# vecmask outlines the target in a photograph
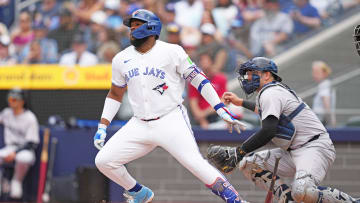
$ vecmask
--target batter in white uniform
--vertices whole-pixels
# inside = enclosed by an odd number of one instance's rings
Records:
[[[209,81],[190,59],[182,47],[157,40],[161,29],[161,23],[158,17],[150,11],[141,9],[134,12],[130,18],[123,23],[131,29],[130,38],[132,45],[119,53],[114,57],[112,64],[112,86],[107,96],[97,133],[94,138],[94,144],[100,150],[96,157],[95,162],[99,170],[112,180],[127,190],[130,202],[139,203],[152,201],[154,194],[149,188],[140,184],[129,174],[124,165],[129,162],[145,155],[159,146],[166,150],[216,194],[229,203],[243,202],[231,184],[223,177],[221,173],[211,166],[201,155],[193,135],[185,107],[182,104],[183,100],[182,96],[186,81],[190,82],[214,108],[222,119],[226,121],[239,132],[243,124],[236,120],[221,101]],[[117,112],[127,88],[129,101],[135,114],[129,121],[104,144],[106,129]]]
[[[22,182],[29,168],[35,161],[35,149],[37,148],[39,141],[39,125],[35,116],[31,111],[26,108],[25,91],[18,89],[11,89],[8,94],[8,101],[9,107],[4,109],[0,113],[0,122],[4,127],[4,135],[5,147],[0,149],[0,166],[6,162],[9,163],[15,161],[15,170],[11,181],[10,190],[10,198],[19,199],[22,197]]]
[[[223,97],[225,104],[230,103],[247,108],[259,113],[262,123],[262,128],[242,144],[242,146],[230,150],[236,151],[235,155],[231,155],[227,160],[234,160],[227,163],[237,163],[247,154],[249,155],[240,162],[240,168],[246,177],[260,186],[267,189],[272,177],[272,170],[274,169],[275,157],[281,157],[278,169],[278,175],[281,177],[294,177],[291,187],[285,184],[277,177],[274,188],[274,193],[281,203],[289,202],[320,203],[341,203],[345,202],[350,203],[359,201],[340,191],[332,188],[319,186],[335,159],[335,149],[327,131],[320,121],[309,107],[287,86],[281,82],[281,78],[277,74],[277,67],[275,63],[269,59],[264,57],[257,57],[241,65],[238,71],[240,77],[241,85],[245,93],[249,95],[257,91],[256,103],[238,98],[235,94],[228,92],[224,93]],[[251,153],[255,150],[263,146],[271,140],[280,148]],[[213,148],[219,149],[219,146],[213,146]],[[212,151],[211,146],[208,150]]]

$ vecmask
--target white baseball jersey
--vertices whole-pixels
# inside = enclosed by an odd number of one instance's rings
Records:
[[[181,47],[177,45],[164,42],[157,40],[155,45],[148,52],[144,53],[137,52],[133,45],[116,55],[113,60],[112,65],[112,79],[113,85],[124,87],[128,86],[128,98],[134,112],[134,116],[118,131],[110,138],[96,156],[95,162],[100,171],[127,190],[133,187],[137,182],[127,171],[123,165],[131,161],[147,154],[157,147],[161,147],[167,151],[186,168],[207,185],[213,184],[218,177],[224,178],[220,172],[213,167],[204,159],[200,153],[191,128],[186,108],[182,105],[183,99],[182,95],[185,87],[185,80],[183,76],[187,69],[195,65]],[[142,119],[155,119],[150,121],[145,121]]]
[[[37,120],[34,114],[30,110],[26,110],[21,114],[15,116],[11,108],[5,108],[0,114],[0,121],[4,126],[4,139],[6,145],[12,145],[23,146],[27,142],[32,142],[38,144],[39,142],[39,125]]]
[[[186,69],[194,65],[183,49],[178,45],[172,44],[157,40],[153,48],[146,53],[141,53],[135,50],[134,46],[130,46],[116,55],[112,62],[112,83],[117,86],[122,87],[128,86],[128,98],[134,112],[135,117],[143,119],[152,119],[166,114],[175,108],[183,102],[182,94],[185,87],[185,81],[183,78],[183,74]]]
[[[281,114],[288,115],[294,111],[299,105],[302,101],[300,97],[298,101],[294,95],[284,88],[279,86],[273,86],[264,90],[260,97],[256,99],[258,108],[261,110],[261,120],[264,120],[267,116],[272,115],[279,119]],[[294,149],[299,147],[304,144],[316,135],[321,134],[326,134],[327,132],[325,128],[318,118],[310,108],[306,104],[306,106],[292,121],[296,129],[296,134],[290,146],[290,148]]]

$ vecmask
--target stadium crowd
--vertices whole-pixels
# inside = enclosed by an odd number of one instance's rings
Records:
[[[164,0],[160,1],[152,0],[79,0],[75,1],[55,0],[43,0],[20,11],[19,15],[15,19],[14,5],[16,1],[2,0],[0,4],[0,65],[21,64],[56,63],[68,65],[78,64],[84,66],[102,63],[110,63],[113,55],[130,45],[127,37],[129,30],[122,23],[123,19],[137,9],[144,8],[152,11],[160,17],[163,23],[163,29],[160,39],[168,42],[181,44],[195,61],[199,61],[201,55],[208,54],[214,59],[213,69],[217,72],[221,71],[232,72],[238,59],[244,59],[261,55],[274,56],[282,50],[282,45],[291,39],[331,22],[331,18],[349,8],[359,4],[359,0],[231,0]]]

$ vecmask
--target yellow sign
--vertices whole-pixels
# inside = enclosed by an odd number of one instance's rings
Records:
[[[111,85],[111,65],[101,65],[85,67],[67,67],[56,65],[18,65],[16,66],[4,66],[0,67],[0,89],[10,89],[14,87],[18,87],[26,89],[109,89]]]

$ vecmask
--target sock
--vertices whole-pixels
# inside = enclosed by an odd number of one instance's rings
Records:
[[[140,183],[135,183],[137,184],[132,188],[129,190],[127,191],[132,192],[137,192],[141,190],[142,189],[142,185],[138,184]]]

